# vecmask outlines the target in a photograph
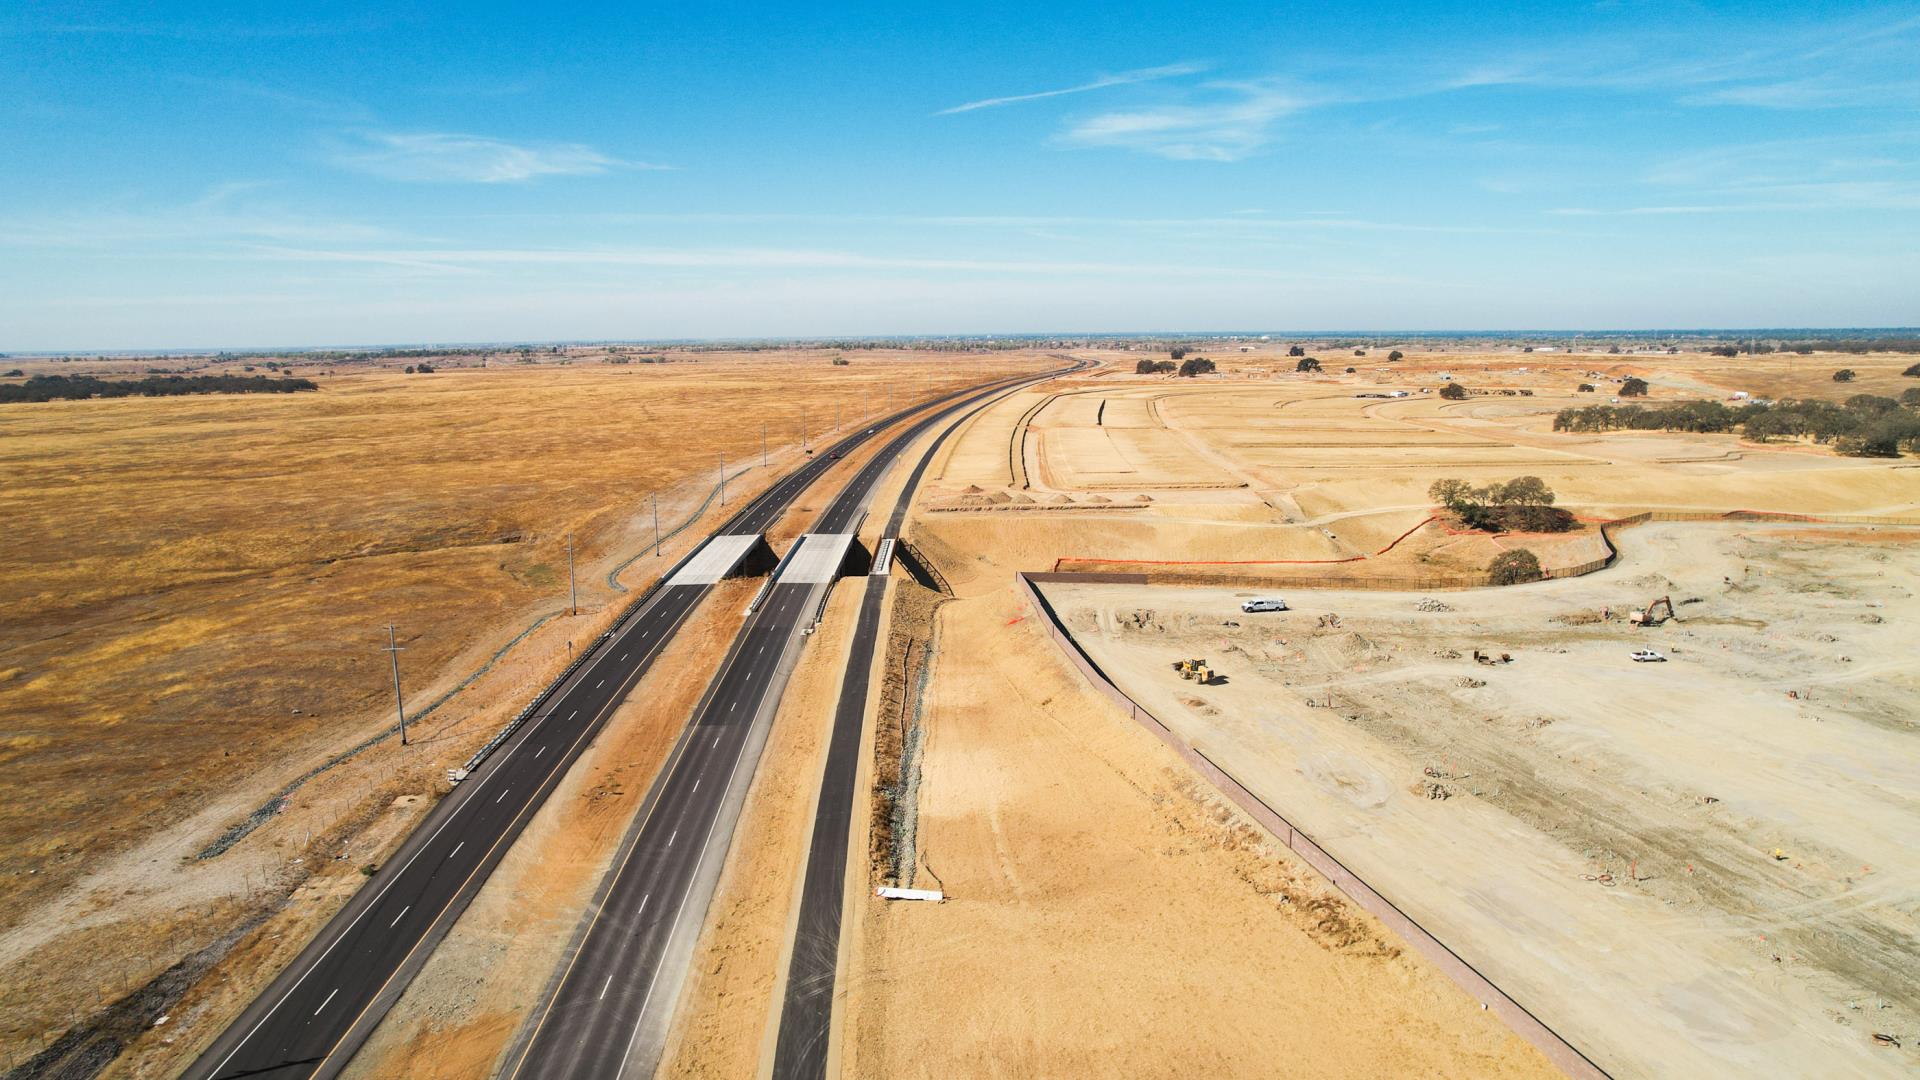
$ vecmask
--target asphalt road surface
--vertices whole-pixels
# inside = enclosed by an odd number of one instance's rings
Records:
[[[309,945],[182,1075],[190,1080],[332,1076],[352,1057],[477,892],[523,828],[711,586],[677,585],[653,590],[615,632],[591,646],[587,659],[540,711],[433,809],[403,844]],[[807,463],[747,505],[717,532],[731,534],[763,532],[811,482],[883,428],[925,406],[917,406],[858,431]],[[976,388],[941,397],[941,403],[974,399]],[[791,618],[792,610],[769,601],[761,611],[779,611],[778,620]],[[685,767],[707,768],[710,757],[698,754]]]
[[[784,991],[772,1073],[775,1080],[809,1080],[826,1076],[856,779],[873,661],[879,645],[878,633],[889,577],[877,574],[868,577],[836,709],[817,803]],[[902,489],[881,536],[898,537],[913,494],[935,452],[961,421],[956,420],[929,446]]]
[[[531,1079],[650,1077],[660,1060],[672,1015],[760,752],[793,660],[829,583],[787,583],[776,577],[763,605],[750,617],[648,798],[559,977],[505,1075]],[[990,391],[928,414],[898,435],[851,479],[816,523],[814,534],[853,532],[875,485],[902,452],[930,427],[996,391]],[[867,639],[854,648],[870,655],[875,626],[862,620]]]

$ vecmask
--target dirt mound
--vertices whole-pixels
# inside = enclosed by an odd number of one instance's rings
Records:
[[[1074,502],[1071,498],[1063,494],[1055,494],[1048,497],[1044,500],[1047,504],[1056,505],[1070,505]]]
[[[1150,503],[1154,501],[1151,496],[1143,493],[1134,497],[1133,501],[1137,503]]]
[[[1015,505],[1031,505],[1035,503],[1034,499],[1022,493],[1013,493],[1009,498],[1009,502]]]
[[[1450,612],[1455,610],[1452,606],[1430,597],[1421,599],[1416,605],[1417,610],[1424,612]]]
[[[1112,500],[1097,494],[1090,496],[1084,501],[1089,504],[1110,504]]]
[[[1371,639],[1357,632],[1348,632],[1332,638],[1331,643],[1340,654],[1350,659],[1357,659],[1374,656],[1382,651],[1381,647]]]
[[[984,492],[984,489],[977,485],[971,484],[961,490],[966,494],[979,494]]]

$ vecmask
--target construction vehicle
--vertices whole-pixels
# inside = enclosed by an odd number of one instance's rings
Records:
[[[1629,612],[1629,623],[1634,626],[1656,626],[1674,617],[1674,609],[1669,596],[1662,596],[1651,603],[1644,609]]]
[[[1172,666],[1180,675],[1183,680],[1196,681],[1202,685],[1210,684],[1215,676],[1205,659],[1183,659],[1175,661]]]

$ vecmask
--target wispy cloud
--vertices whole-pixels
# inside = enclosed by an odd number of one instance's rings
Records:
[[[1059,136],[1060,143],[1073,146],[1126,148],[1176,160],[1237,161],[1270,142],[1273,123],[1311,105],[1309,98],[1271,82],[1211,83],[1205,90],[1220,100],[1196,104],[1179,103],[1104,113],[1071,123]]]
[[[949,115],[1031,101],[1083,93],[1112,87],[1135,84],[1200,73],[1207,69],[1207,65],[1196,63],[1178,63],[1155,67],[1139,69],[1101,77],[1086,83],[1064,88],[977,100],[941,110],[933,115]]]
[[[1799,79],[1728,86],[1683,96],[1678,99],[1680,104],[1692,106],[1726,105],[1789,110],[1802,110],[1876,106],[1904,102],[1910,105],[1920,105],[1920,81],[1849,83],[1829,77],[1812,77]]]
[[[370,132],[361,136],[361,146],[338,153],[333,160],[342,167],[389,179],[414,182],[507,183],[524,181],[544,176],[572,176],[601,174],[616,169],[662,169],[668,166],[618,160],[582,143],[527,145],[471,134]]]
[[[110,205],[52,215],[0,217],[0,245],[69,250],[119,250],[153,244],[174,250],[212,245],[254,242],[285,243],[348,243],[395,242],[396,236],[391,230],[363,223],[330,219],[307,211],[291,209],[257,197],[273,185],[258,181],[235,181],[216,185],[195,201],[184,205],[150,206]]]

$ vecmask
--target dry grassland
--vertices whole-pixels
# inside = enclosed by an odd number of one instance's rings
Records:
[[[0,813],[0,962],[16,974],[0,1007],[0,1046],[23,1054],[271,901],[285,884],[376,854],[424,808],[380,809],[463,757],[618,606],[605,575],[651,541],[647,495],[661,492],[661,520],[669,525],[701,507],[722,457],[732,473],[759,463],[761,416],[769,420],[774,469],[753,468],[728,486],[732,505],[796,459],[801,407],[816,439],[842,405],[847,428],[862,414],[1012,367],[1041,368],[1046,357],[855,354],[847,367],[819,353],[701,355],[696,363],[362,374],[323,379],[321,392],[287,396],[130,399],[11,406],[0,417],[0,513],[10,525],[0,539],[0,777],[10,795]],[[381,729],[391,707],[383,624],[399,624],[410,712],[439,697],[535,621],[565,606],[567,533],[576,536],[583,615],[547,621],[485,677],[419,725],[420,759],[370,755],[308,784],[277,826],[210,862],[190,857],[291,778]],[[656,572],[648,558],[622,576],[637,588]]]

